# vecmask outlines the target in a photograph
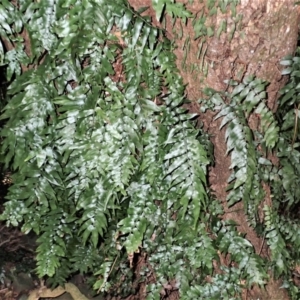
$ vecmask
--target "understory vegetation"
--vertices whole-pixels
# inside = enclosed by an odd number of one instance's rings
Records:
[[[226,128],[227,153],[231,158],[231,175],[228,181],[228,206],[242,201],[249,224],[269,247],[269,257],[260,256],[246,237],[238,231],[235,222],[222,220],[223,206],[211,193],[208,184],[208,167],[213,164],[213,146],[207,133],[196,125],[197,114],[188,114],[185,86],[176,66],[173,43],[166,38],[165,31],[152,25],[150,17],[140,15],[145,10],[135,11],[123,0],[75,1],[23,1],[0,3],[0,37],[7,42],[0,44],[0,62],[6,73],[5,106],[1,115],[2,127],[1,161],[12,173],[4,210],[0,218],[10,226],[21,226],[24,233],[35,232],[37,236],[37,275],[53,286],[62,285],[75,273],[88,274],[97,292],[125,297],[136,292],[142,283],[147,287],[147,299],[157,299],[175,290],[179,291],[181,299],[237,299],[244,288],[266,284],[271,276],[282,279],[292,298],[299,299],[300,293],[292,278],[299,266],[300,250],[299,206],[300,196],[299,98],[300,82],[300,53],[283,59],[284,74],[291,76],[288,84],[282,89],[277,112],[273,113],[267,106],[267,83],[258,78],[248,77],[239,82],[228,80],[228,92],[215,91],[208,87],[205,91],[206,99],[199,100],[202,111],[213,110]],[[171,4],[174,17],[188,18],[189,14]],[[166,1],[153,1],[160,20]],[[255,129],[249,125],[249,117],[253,114],[259,116],[259,124]],[[145,263],[138,271],[139,284],[135,285],[137,262],[142,259]],[[270,201],[266,201],[266,185],[271,189]],[[230,7],[233,11],[237,0]]]

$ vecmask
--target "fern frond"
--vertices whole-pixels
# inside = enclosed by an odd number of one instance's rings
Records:
[[[271,251],[271,261],[273,265],[276,276],[281,275],[286,272],[289,268],[290,254],[287,250],[287,246],[284,238],[282,234],[279,229],[278,224],[279,218],[277,214],[270,207],[266,206],[264,208],[265,217],[266,233],[266,239]]]

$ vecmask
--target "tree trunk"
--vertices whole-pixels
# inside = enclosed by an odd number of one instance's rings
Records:
[[[225,19],[227,23],[226,32],[222,32],[218,38],[216,34],[210,37],[206,36],[193,40],[195,32],[190,19],[185,27],[178,19],[173,27],[170,18],[167,18],[166,26],[168,38],[175,40],[177,46],[175,53],[178,59],[178,66],[187,85],[187,94],[189,99],[195,100],[203,98],[203,87],[209,87],[218,91],[225,91],[227,85],[224,81],[230,79],[241,81],[245,76],[252,75],[269,82],[267,90],[268,95],[267,104],[271,110],[276,111],[276,104],[279,90],[286,84],[287,77],[281,74],[280,60],[290,54],[294,54],[297,46],[298,28],[300,13],[299,6],[294,6],[295,0],[241,0],[234,17],[228,8],[227,13],[208,16],[207,1],[196,1],[192,4],[187,4],[187,8],[197,17],[203,13],[206,18],[205,25],[218,29]],[[227,181],[230,174],[230,156],[224,157],[226,150],[224,130],[219,131],[220,121],[213,121],[212,113],[201,114],[201,120],[211,135],[214,145],[215,165],[210,171],[210,185],[216,196],[224,204],[225,212],[224,219],[234,219],[239,225],[239,231],[246,234],[258,254],[265,256],[268,250],[262,239],[258,237],[254,231],[247,223],[247,219],[244,213],[243,204],[239,203],[230,208],[226,208],[226,191]],[[251,291],[245,291],[244,300],[248,297],[258,299],[288,299],[287,294],[280,288],[281,282],[270,280],[266,290],[255,289]],[[135,9],[146,6],[151,8],[144,13],[153,15],[153,24],[159,25],[155,18],[155,13],[151,5],[151,0],[128,0]],[[199,113],[199,106],[196,101],[190,105],[190,110]],[[254,130],[257,123],[256,116],[251,116],[250,125]],[[271,203],[269,187],[265,187],[267,201]],[[186,3],[187,1],[176,1]]]

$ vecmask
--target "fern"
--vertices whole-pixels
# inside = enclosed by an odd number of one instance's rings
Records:
[[[272,210],[267,207],[264,208],[265,214],[266,236],[268,244],[270,248],[272,255],[271,259],[274,263],[275,273],[280,274],[281,275],[284,271],[286,272],[289,268],[288,261],[290,261],[290,255],[286,248],[286,244],[281,232],[278,227],[278,216]]]
[[[299,54],[299,48],[297,51],[297,56],[293,57],[289,56],[281,61],[282,66],[283,65],[288,67],[281,72],[284,74],[290,74],[290,80],[286,86],[281,89],[281,96],[279,100],[279,108],[277,113],[277,117],[282,123],[282,130],[280,133],[280,138],[276,148],[280,162],[279,168],[274,169],[273,186],[274,194],[274,198],[278,204],[278,206],[282,206],[284,203],[284,210],[285,214],[290,214],[295,206],[299,203],[300,195],[297,187],[299,183],[299,146],[298,142],[299,136],[299,124],[298,119],[299,101],[297,97],[297,93],[299,82],[299,64],[300,60],[298,56]]]
[[[261,269],[263,264],[269,265],[275,276],[286,278],[285,287],[289,289],[293,299],[297,299],[299,294],[298,289],[290,280],[294,266],[299,264],[299,258],[297,237],[299,233],[299,225],[294,219],[293,208],[298,207],[299,200],[298,187],[299,145],[297,141],[299,137],[298,128],[298,106],[297,91],[299,83],[299,58],[289,56],[280,63],[288,67],[281,72],[291,75],[290,81],[281,91],[278,110],[276,114],[269,110],[264,101],[267,96],[265,91],[266,83],[252,77],[244,79],[242,83],[229,82],[233,87],[231,93],[219,93],[210,89],[205,90],[209,100],[202,100],[202,110],[211,109],[219,111],[216,118],[223,117],[221,127],[227,125],[226,132],[227,152],[231,154],[231,165],[232,173],[229,179],[229,185],[228,204],[231,205],[243,199],[250,223],[259,234],[263,233],[271,253],[270,262],[262,262],[258,256],[240,255],[247,257],[247,261],[239,261],[239,268],[246,264],[253,271],[246,276],[251,283],[251,274],[260,274],[252,279],[261,285],[266,278]],[[262,181],[271,187],[272,206],[264,205],[264,219],[259,219],[257,215],[259,203],[264,199],[264,192],[262,188]],[[248,124],[249,117],[253,112],[259,116],[258,132]],[[237,252],[231,249],[232,245],[242,245],[237,241],[231,244],[229,241],[220,247],[224,248],[238,261],[240,256],[234,256]],[[273,151],[277,156],[279,161],[275,164],[267,158],[268,151]],[[227,249],[224,245],[230,245]]]
[[[290,74],[290,80],[285,87],[282,88],[279,100],[279,106],[276,117],[282,124],[279,134],[279,140],[275,147],[279,161],[278,165],[268,167],[269,176],[272,192],[272,208],[267,206],[264,209],[265,214],[266,238],[271,250],[271,265],[276,275],[285,277],[285,286],[289,291],[293,299],[299,298],[299,290],[290,279],[293,275],[293,269],[299,264],[298,237],[300,232],[297,213],[299,201],[299,195],[297,186],[299,183],[298,177],[299,171],[299,147],[297,141],[299,137],[298,130],[298,107],[297,91],[299,83],[299,48],[295,57],[290,56],[282,60],[281,64],[288,67],[281,72],[284,74]]]
[[[256,212],[259,204],[264,198],[264,192],[260,182],[258,161],[260,161],[262,154],[256,151],[254,136],[248,124],[248,118],[251,113],[259,113],[261,121],[261,132],[263,136],[261,143],[265,144],[269,148],[274,147],[278,139],[278,128],[277,123],[274,117],[262,100],[266,97],[265,88],[266,84],[260,80],[252,78],[245,78],[243,82],[239,84],[233,82],[234,87],[231,93],[226,93],[222,96],[231,100],[228,104],[223,100],[220,94],[208,89],[205,91],[210,98],[206,101],[202,107],[203,111],[207,108],[216,109],[220,110],[215,119],[222,117],[221,128],[227,124],[225,136],[227,145],[227,153],[231,153],[231,164],[232,174],[228,180],[229,184],[228,189],[230,191],[227,197],[228,205],[232,205],[241,200],[245,202],[245,208],[249,216],[249,220],[256,226],[257,220]]]
[[[13,170],[12,182],[1,218],[9,225],[20,226],[25,233],[33,231],[38,235],[37,262],[38,277],[48,277],[53,286],[64,283],[70,275],[78,272],[92,275],[94,288],[101,292],[125,297],[136,292],[132,282],[138,275],[147,285],[147,299],[158,299],[164,293],[178,289],[182,299],[237,299],[243,288],[257,284],[262,285],[267,281],[266,261],[256,255],[250,242],[237,232],[235,224],[219,221],[223,210],[221,204],[210,195],[207,183],[207,168],[213,161],[213,153],[208,134],[195,127],[194,120],[197,115],[188,114],[182,105],[186,103],[185,87],[176,67],[172,44],[167,40],[163,30],[153,27],[150,19],[133,10],[126,1],[87,1],[71,0],[66,2],[58,1],[17,1],[17,5],[5,1],[0,8],[1,23],[0,36],[15,47],[9,51],[0,50],[1,63],[6,69],[6,79],[11,82],[7,92],[8,101],[1,117],[5,124],[1,131],[3,163]],[[280,197],[284,196],[291,208],[298,200],[298,193],[291,190],[297,185],[298,161],[297,142],[286,146],[291,134],[281,131],[279,119],[284,118],[287,131],[294,127],[289,118],[292,114],[288,109],[285,116],[275,116],[266,105],[265,83],[258,79],[249,78],[240,83],[235,83],[231,93],[220,94],[208,89],[210,100],[205,103],[207,107],[219,111],[217,118],[223,118],[221,127],[226,126],[226,141],[232,161],[228,200],[230,206],[243,199],[249,219],[254,227],[260,222],[268,244],[272,250],[271,264],[277,275],[286,274],[299,259],[298,251],[290,252],[286,250],[290,243],[299,244],[293,237],[299,235],[298,226],[292,220],[279,218],[276,211],[265,208],[265,220],[257,219],[258,208],[265,195],[261,182],[272,183],[272,193],[278,192],[274,198],[274,209],[280,208]],[[168,13],[185,21],[192,15],[182,4],[171,1],[153,1],[157,19],[161,18],[165,7]],[[258,147],[279,152],[280,166],[274,166],[263,152],[258,151]],[[253,132],[248,123],[249,116],[254,113],[260,114],[259,132]],[[223,14],[229,7],[229,1],[210,1],[207,5],[213,10],[218,4]],[[140,275],[136,273],[136,258],[143,255],[145,259],[145,268]],[[23,47],[24,40],[18,35],[23,28],[28,33],[31,52]],[[212,34],[212,29],[202,29],[203,20],[193,22],[198,29],[198,34]],[[292,105],[297,104],[293,93],[287,92],[283,102],[293,99]],[[220,262],[220,254],[230,259],[227,263]],[[216,33],[227,30],[224,21]],[[232,15],[238,1],[231,1]],[[149,282],[149,276],[155,277],[156,282]]]
[[[12,166],[15,172],[2,219],[15,226],[22,223],[24,232],[34,230],[39,236],[37,253],[37,272],[40,277],[49,276],[53,285],[63,283],[72,272],[91,272],[100,278],[93,286],[103,292],[111,290],[121,277],[120,272],[128,274],[129,281],[133,255],[143,249],[150,256],[156,252],[159,244],[150,242],[155,234],[158,241],[170,233],[178,247],[184,249],[186,233],[180,228],[184,225],[193,230],[189,234],[189,248],[193,245],[199,218],[209,205],[206,187],[207,148],[209,144],[204,134],[198,141],[201,132],[195,129],[191,119],[195,116],[189,115],[180,107],[185,100],[184,86],[176,68],[174,55],[171,51],[171,46],[160,30],[149,25],[148,19],[140,16],[121,1],[112,4],[107,1],[84,3],[84,10],[78,9],[80,1],[69,1],[67,6],[58,2],[41,2],[20,6],[23,16],[19,21],[26,26],[33,51],[27,59],[37,67],[19,74],[19,70],[6,51],[5,58],[12,64],[6,77],[17,76],[8,91],[10,99],[1,118],[7,120],[1,134],[5,139],[2,149],[7,166]],[[176,275],[175,269],[169,270],[169,260],[160,261],[161,269],[157,272],[161,283],[164,277]],[[165,257],[172,259],[175,249],[165,249]],[[126,267],[115,267],[115,259]],[[122,71],[118,75],[116,63],[122,66]],[[156,98],[161,98],[162,106],[157,106]],[[179,221],[180,227],[174,220],[174,213]],[[194,260],[195,268],[200,267]]]
[[[240,286],[237,282],[240,275],[238,271],[234,268],[230,268],[230,270],[224,267],[224,274],[217,274],[211,278],[213,283],[209,283],[202,287],[195,286],[191,288],[189,292],[188,292],[186,297],[182,299],[190,299],[194,298],[209,299],[216,300],[221,298],[230,300],[237,299],[237,295],[241,292]]]

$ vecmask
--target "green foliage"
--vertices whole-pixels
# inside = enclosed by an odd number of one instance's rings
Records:
[[[5,208],[1,219],[14,226],[21,224],[24,232],[33,231],[38,234],[37,273],[40,277],[48,276],[52,285],[62,284],[73,272],[91,273],[98,277],[94,287],[100,291],[125,295],[132,292],[134,257],[142,252],[149,256],[149,267],[155,269],[156,284],[149,288],[148,299],[155,299],[166,282],[176,279],[182,297],[186,297],[191,285],[195,287],[205,285],[205,275],[214,273],[212,261],[217,255],[217,246],[205,230],[205,223],[223,211],[216,201],[210,201],[206,183],[209,143],[206,135],[194,128],[193,119],[182,106],[185,100],[183,83],[177,71],[171,45],[160,30],[151,26],[149,17],[142,17],[122,1],[62,1],[22,1],[16,6],[8,2],[2,9],[2,15],[10,13],[1,29],[3,38],[12,41],[19,31],[14,24],[18,24],[28,32],[31,52],[25,52],[21,38],[15,51],[2,52],[3,65],[7,66],[7,79],[15,78],[8,89],[8,101],[1,118],[7,122],[1,132],[3,137],[2,152],[6,166],[14,170]],[[29,63],[34,66],[22,72]],[[237,278],[234,284],[240,285]],[[236,293],[235,289],[228,294]]]
[[[161,20],[165,12],[173,18],[180,18],[185,22],[186,22],[188,17],[189,19],[192,15],[192,13],[186,9],[185,5],[181,3],[177,3],[173,0],[152,0],[152,4],[154,9],[156,13],[156,17],[157,21]]]
[[[26,233],[33,231],[38,235],[37,262],[38,277],[47,277],[53,286],[61,284],[73,273],[94,274],[94,288],[101,292],[125,297],[136,292],[132,282],[136,277],[136,257],[144,257],[145,265],[138,278],[147,284],[147,299],[157,299],[164,293],[178,289],[181,299],[237,299],[243,287],[249,287],[254,284],[263,285],[268,278],[267,267],[272,267],[278,275],[285,274],[297,259],[298,252],[289,253],[286,248],[289,243],[299,243],[292,238],[299,235],[297,223],[279,218],[278,212],[266,207],[263,233],[271,249],[277,247],[272,255],[270,264],[258,256],[247,239],[237,231],[235,224],[218,219],[223,212],[221,204],[210,195],[207,185],[207,166],[212,163],[213,151],[207,135],[193,123],[196,115],[188,114],[182,105],[186,102],[184,85],[177,71],[171,42],[166,39],[163,31],[151,25],[151,19],[140,15],[146,8],[136,12],[123,0],[110,1],[106,0],[33,1],[27,0],[14,3],[6,1],[0,4],[1,27],[0,36],[13,46],[9,52],[0,47],[1,65],[6,68],[6,81],[12,81],[7,91],[8,101],[1,117],[5,124],[1,131],[3,163],[13,170],[12,181],[1,219],[14,226],[22,225],[22,230]],[[286,157],[283,150],[288,136],[279,129],[277,119],[265,104],[265,83],[258,79],[250,78],[235,84],[231,93],[220,94],[208,89],[210,100],[205,103],[208,107],[219,110],[217,118],[223,117],[222,126],[227,126],[226,139],[232,161],[228,200],[231,205],[243,199],[251,224],[258,228],[258,206],[265,197],[261,181],[273,184],[273,190],[288,195],[291,206],[298,202],[297,194],[291,192],[292,182],[287,181],[299,156]],[[183,6],[173,1],[152,1],[159,20],[165,11],[184,20],[192,15]],[[258,144],[264,149],[282,149],[282,167],[275,167],[258,148]],[[260,115],[260,128],[254,135],[248,124],[249,116],[253,113]],[[210,1],[224,10],[238,1]],[[25,40],[18,34],[24,29],[30,45],[24,46]],[[280,177],[285,179],[285,184],[280,191]],[[225,264],[220,257],[229,258]]]
[[[271,255],[267,265],[276,277],[281,276],[285,281],[284,287],[288,289],[293,299],[298,299],[300,294],[298,288],[292,284],[291,278],[294,268],[298,268],[300,255],[299,248],[299,236],[300,232],[299,217],[299,206],[300,196],[298,187],[300,175],[299,170],[300,155],[299,150],[299,102],[297,90],[300,86],[300,58],[289,56],[281,61],[282,65],[288,67],[282,71],[283,75],[290,74],[290,80],[286,86],[282,88],[277,111],[275,115],[266,105],[266,83],[252,77],[245,78],[241,83],[228,81],[231,92],[217,92],[210,89],[206,89],[207,100],[202,100],[202,110],[210,109],[218,111],[216,118],[223,117],[221,127],[226,126],[227,153],[231,153],[231,165],[232,173],[229,180],[228,206],[242,200],[251,225],[264,239],[269,247]],[[260,205],[265,198],[265,191],[262,183],[268,184],[271,189],[271,199],[264,206],[264,213],[263,220],[258,214]],[[278,163],[270,160],[270,154],[278,156]],[[258,117],[259,122],[253,126],[253,117]],[[261,268],[261,263],[257,263],[257,268]],[[300,53],[298,48],[297,55]]]
[[[282,128],[276,148],[280,163],[280,165],[269,169],[269,178],[272,183],[272,191],[273,209],[266,209],[266,218],[268,218],[269,233],[272,237],[271,241],[274,254],[274,267],[277,276],[284,274],[286,279],[285,283],[293,299],[298,299],[300,295],[299,288],[288,280],[290,273],[294,268],[299,269],[300,256],[299,247],[299,236],[300,232],[299,217],[299,204],[300,200],[299,187],[299,161],[300,157],[299,146],[299,103],[298,93],[300,81],[300,48],[298,48],[295,57],[289,56],[281,60],[281,64],[286,67],[281,74],[290,74],[290,79],[286,86],[281,89],[281,95],[279,101],[279,107],[277,113],[277,118],[282,123]],[[282,213],[278,215],[276,210],[277,209]]]
[[[244,201],[246,211],[249,215],[251,221],[256,227],[258,206],[264,198],[265,194],[260,182],[261,179],[259,175],[262,161],[264,162],[262,154],[257,151],[253,133],[248,122],[250,113],[260,114],[260,130],[262,147],[269,148],[273,148],[278,139],[278,125],[272,113],[265,104],[266,94],[265,90],[266,84],[258,79],[251,78],[245,78],[242,83],[232,82],[228,82],[233,88],[231,93],[218,93],[210,89],[206,89],[206,94],[211,98],[203,104],[202,109],[212,108],[219,111],[215,119],[223,117],[222,122],[220,127],[227,125],[225,134],[227,146],[227,153],[231,153],[231,167],[232,173],[228,181],[229,185],[228,188],[229,192],[227,197],[228,203],[230,206],[242,200]],[[231,102],[224,101],[223,98],[228,98]]]
[[[281,94],[277,116],[282,124],[282,130],[279,142],[277,146],[278,155],[282,167],[278,170],[277,177],[274,176],[274,196],[279,203],[284,203],[284,209],[286,214],[290,214],[297,206],[300,200],[300,193],[298,187],[300,183],[299,178],[300,173],[299,164],[300,155],[299,148],[299,111],[300,103],[298,93],[300,86],[300,50],[299,48],[295,57],[290,56],[281,61],[281,64],[287,67],[281,73],[290,75],[290,80],[286,86],[281,90]],[[285,195],[282,199],[279,195]]]
[[[193,35],[189,35],[185,38],[182,50],[184,50],[184,55],[181,64],[182,69],[185,71],[193,72],[195,69],[205,77],[206,77],[209,66],[212,65],[211,61],[207,61],[205,58],[206,51],[208,46],[207,39],[213,37],[213,36],[219,39],[222,33],[227,34],[228,40],[232,40],[238,26],[241,22],[243,16],[235,12],[241,0],[207,0],[199,12],[189,15],[193,29]],[[198,39],[198,49],[197,58],[199,62],[196,66],[192,64],[188,65],[185,60],[190,56],[191,37],[194,41]],[[181,16],[181,22],[177,22],[177,26],[173,28],[173,33],[174,39],[183,39],[183,27],[185,27],[187,23],[187,19]],[[173,26],[178,19],[173,18]],[[166,13],[169,13],[168,7],[166,5]],[[189,4],[193,4],[193,0],[191,0]],[[163,0],[162,3],[166,1]]]
[[[159,22],[161,20],[166,29],[166,14],[172,18],[173,33],[174,40],[183,38],[183,28],[187,26],[189,19],[193,28],[193,34],[185,37],[182,48],[184,52],[182,61],[181,62],[181,68],[187,72],[192,72],[196,70],[201,73],[206,77],[209,66],[212,63],[205,60],[205,56],[208,45],[207,42],[207,38],[214,37],[219,38],[222,33],[231,32],[228,36],[230,41],[232,39],[238,25],[241,21],[243,16],[235,12],[241,0],[206,0],[200,11],[196,13],[192,13],[186,6],[173,0],[154,0],[151,2],[156,13],[156,18]],[[199,40],[197,58],[199,60],[199,64],[187,64],[186,59],[190,56],[191,40]],[[195,0],[189,0],[187,4],[193,4]],[[219,21],[216,23],[216,18]]]

